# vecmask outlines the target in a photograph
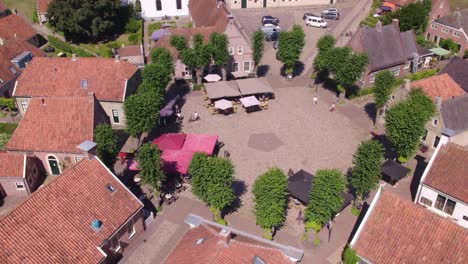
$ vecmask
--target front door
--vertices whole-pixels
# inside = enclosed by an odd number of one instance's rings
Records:
[[[241,3],[241,8],[247,8],[247,0],[242,0]]]
[[[263,0],[263,8],[266,8],[267,6],[267,0]]]
[[[59,165],[57,159],[55,158],[56,157],[50,156],[48,157],[48,161],[52,176],[53,175],[59,175],[60,173]]]

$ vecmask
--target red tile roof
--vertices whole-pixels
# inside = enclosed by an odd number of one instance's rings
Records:
[[[202,223],[202,225],[188,230],[182,239],[164,262],[166,264],[183,264],[187,263],[198,264],[212,263],[227,264],[235,264],[252,263],[254,256],[261,258],[265,263],[272,264],[291,264],[293,262],[283,255],[281,251],[277,249],[263,245],[257,244],[251,242],[237,241],[237,237],[231,239],[228,246],[212,227]],[[195,243],[199,238],[204,238],[203,243],[196,245]]]
[[[411,88],[422,88],[425,93],[434,99],[441,96],[442,100],[447,100],[465,94],[465,91],[447,74],[440,74],[442,75],[437,75],[424,79],[419,80],[411,83]]]
[[[196,28],[205,27],[214,27],[217,32],[222,33],[224,32],[228,23],[228,19],[227,15],[229,14],[222,1],[206,0],[198,0],[194,1],[189,1],[188,8],[193,21]],[[220,4],[219,8],[217,5],[218,1]]]
[[[117,53],[118,53],[120,57],[137,56],[143,56],[142,53],[142,49],[141,47],[136,45],[137,46],[130,46],[124,47],[117,49]]]
[[[24,175],[24,169],[25,155],[23,154],[14,154],[10,153],[0,152],[0,177],[23,177]]]
[[[450,142],[441,147],[426,177],[423,181],[423,184],[431,187],[468,204],[468,147],[464,147]]]
[[[363,227],[353,247],[357,254],[371,263],[461,263],[466,263],[468,259],[468,230],[456,224],[451,221],[431,212],[424,208],[409,201],[403,200],[389,191],[383,190],[372,211],[368,212],[369,216]]]
[[[18,79],[18,84],[15,91],[14,96],[21,97],[42,96],[46,97],[51,96],[76,96],[85,95],[89,92],[94,92],[98,100],[103,101],[109,101],[124,102],[125,96],[126,80],[130,79],[138,70],[138,67],[125,61],[116,61],[111,58],[90,58],[78,57],[75,62],[70,58],[37,58],[32,61]],[[88,88],[83,90],[80,86],[83,79],[87,80]]]
[[[27,51],[31,52],[33,57],[40,57],[45,56],[45,53],[41,50],[23,40],[17,39],[11,39],[4,42],[4,44],[0,46],[0,79],[2,79],[4,83],[8,83],[11,80],[17,75],[10,71],[11,66],[17,73],[21,72],[19,68],[14,65],[16,64],[11,63],[11,60],[22,53],[22,52]]]
[[[401,7],[408,5],[408,4],[416,2],[416,0],[385,0],[385,2],[389,2]]]
[[[46,186],[38,190],[28,199],[0,221],[0,245],[0,259],[6,263],[98,263],[105,257],[97,248],[137,212],[142,209],[142,205],[123,185],[98,159],[92,160],[85,159],[71,167]],[[95,231],[91,226],[92,220],[99,220],[103,223],[99,231]],[[112,194],[105,188],[109,184],[116,189]]]
[[[53,1],[51,0],[36,0],[37,2],[37,13],[41,14],[42,13],[47,13],[47,11],[49,4]]]
[[[31,99],[26,112],[23,118],[6,146],[7,150],[60,152],[73,153],[81,153],[76,147],[86,140],[94,141],[94,129],[97,124],[106,122],[108,118],[101,106],[93,96],[86,97],[63,97],[35,98]]]
[[[37,34],[35,30],[21,17],[15,14],[11,14],[5,17],[0,18],[0,38],[7,40],[13,38],[18,38],[26,41],[33,37]]]

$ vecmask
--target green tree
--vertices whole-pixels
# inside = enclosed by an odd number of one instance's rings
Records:
[[[211,45],[203,43],[203,36],[200,34],[195,34],[193,38],[193,48],[187,48],[183,50],[180,54],[181,61],[187,66],[195,70],[197,78],[197,84],[201,84],[202,78],[201,74],[204,67],[205,67],[210,63],[211,57],[211,49],[212,51]]]
[[[136,159],[138,162],[138,166],[140,170],[140,174],[141,178],[144,183],[149,185],[155,190],[160,191],[161,182],[165,179],[165,175],[162,169],[162,162],[160,157],[161,153],[159,149],[154,144],[150,143],[144,143],[138,150],[136,155]]]
[[[351,248],[349,244],[347,244],[344,250],[343,255],[343,260],[344,264],[354,264],[359,263],[360,259],[361,260],[357,255],[355,251]]]
[[[428,22],[428,15],[431,9],[431,8],[427,6],[431,6],[431,2],[426,0],[421,2],[411,3],[405,6],[398,9],[397,11],[389,13],[382,19],[383,24],[388,24],[392,23],[392,19],[399,19],[399,27],[401,31],[405,31],[413,29],[417,34],[422,34],[426,29]]]
[[[348,88],[355,84],[356,81],[360,78],[368,63],[368,58],[367,54],[363,53],[354,53],[350,50],[348,56],[345,57],[345,61],[340,66],[335,73],[335,79],[342,85],[347,89]]]
[[[221,215],[221,210],[230,205],[234,201],[235,197],[232,185],[234,178],[234,166],[229,159],[214,157],[209,157],[205,154],[201,153],[195,153],[188,169],[188,173],[192,176],[192,193],[208,205],[213,213],[216,221],[222,220]]]
[[[459,52],[459,48],[458,44],[455,43],[452,39],[448,38],[449,39],[444,39],[440,40],[439,46],[445,49],[450,51],[455,54],[457,54]]]
[[[305,44],[305,34],[301,26],[297,25],[293,25],[292,31],[283,31],[279,33],[278,44],[278,58],[285,66],[285,72],[289,75],[293,73],[294,67],[296,63],[299,59],[303,48]]]
[[[228,45],[229,42],[226,34],[225,34],[214,32],[210,35],[210,43],[212,55],[215,65],[219,66],[220,67],[223,80],[226,80],[225,66],[228,62],[229,58]]]
[[[265,233],[265,237],[271,239],[276,227],[280,226],[284,222],[285,218],[287,203],[287,178],[283,171],[277,168],[272,168],[257,178],[253,186],[254,201],[255,203],[254,211],[256,216],[256,224],[262,227]]]
[[[253,33],[253,38],[252,36],[253,42],[253,54],[254,68],[254,72],[257,73],[257,68],[260,62],[264,52],[264,33],[260,30],[258,30]]]
[[[125,113],[126,119],[126,131],[135,137],[139,137],[142,133],[151,131],[156,125],[159,117],[159,111],[162,103],[162,99],[155,91],[147,90],[149,91],[139,92],[130,96],[125,100],[123,108]]]
[[[170,69],[170,71],[171,73],[174,66],[173,65],[173,58],[171,54],[167,49],[163,48],[156,48],[151,51],[151,61],[156,63],[164,65],[164,66],[166,69]]]
[[[317,48],[319,53],[324,52],[326,52],[334,48],[335,46],[336,40],[332,35],[328,35],[328,34],[321,37],[320,37],[316,45]]]
[[[384,159],[384,149],[382,145],[378,141],[374,140],[369,140],[361,143],[358,148],[356,152],[353,156],[353,160],[352,175],[350,179],[350,184],[355,190],[359,200],[361,201],[367,195],[377,186],[381,173],[381,166]]]
[[[383,108],[387,103],[390,98],[390,95],[392,91],[392,86],[393,86],[395,82],[395,78],[393,74],[389,71],[387,69],[386,71],[382,71],[377,73],[375,77],[374,92],[374,101],[377,109],[377,113],[381,113]]]
[[[336,169],[326,169],[324,170],[318,170],[313,180],[311,189],[309,202],[305,211],[305,221],[318,226],[315,230],[319,229],[337,213],[340,211],[343,202],[342,193],[344,192],[346,185],[346,181],[341,172]]]
[[[140,0],[136,0],[135,3],[135,8],[134,8],[136,12],[141,12],[142,8],[141,10],[141,4]]]
[[[143,91],[149,90],[153,91],[162,99],[164,96],[166,91],[166,87],[170,81],[172,77],[172,68],[168,68],[164,62],[157,62],[153,63],[150,63],[145,66],[142,72],[142,76],[143,80],[142,86],[137,89]]]
[[[387,137],[395,148],[399,156],[399,160],[407,160],[417,149],[420,139],[425,134],[425,125],[435,113],[435,106],[431,99],[420,89],[413,89],[406,100],[398,103],[390,108],[387,112],[385,119],[386,133]]]
[[[66,39],[77,43],[81,42],[102,40],[105,37],[113,34],[117,31],[117,27],[119,23],[119,19],[120,1],[112,0],[83,0],[79,1],[73,0],[54,0],[49,4],[47,14],[50,25],[57,30],[63,32]]]
[[[177,35],[172,35],[170,39],[170,43],[172,47],[173,47],[180,53],[186,49],[188,48],[187,41],[183,36]]]
[[[106,124],[99,124],[95,130],[95,138],[97,146],[97,155],[103,162],[108,168],[112,169],[115,162],[118,151],[117,147],[118,139],[117,135],[115,134],[110,125]]]
[[[11,134],[5,133],[0,133],[0,150],[4,150],[4,146],[7,144],[11,137]]]

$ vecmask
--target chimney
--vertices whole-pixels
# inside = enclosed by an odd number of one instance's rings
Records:
[[[442,103],[442,98],[440,96],[436,96],[435,99],[436,108],[438,112],[440,112]]]
[[[382,22],[379,20],[376,24],[376,26],[375,27],[377,32],[382,32]]]
[[[114,59],[115,57],[115,62],[119,62],[120,60],[120,56],[118,55],[119,54],[115,55]]]
[[[0,38],[0,46],[4,45],[5,44],[5,40],[2,38]]]
[[[76,147],[81,151],[83,155],[90,159],[92,159],[95,157],[96,153],[96,148],[97,144],[95,142],[88,140],[86,140]]]
[[[218,235],[221,241],[225,243],[225,245],[229,245],[231,238],[231,232],[229,230],[223,229],[219,232],[219,235]]]
[[[17,38],[17,34],[15,32],[14,34],[14,38]]]
[[[73,53],[72,56],[72,61],[77,61],[77,55]]]
[[[403,86],[406,91],[409,92],[411,87],[410,82],[412,82],[408,79],[404,79],[404,86]]]
[[[392,19],[392,23],[395,27],[399,29],[399,20],[397,19]]]
[[[93,103],[94,101],[94,92],[88,92],[88,101],[89,103]]]
[[[41,105],[44,106],[46,105],[45,100],[43,97],[41,100]]]

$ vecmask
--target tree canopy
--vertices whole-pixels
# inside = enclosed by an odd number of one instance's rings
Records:
[[[278,59],[285,65],[286,69],[292,71],[296,63],[299,59],[303,48],[305,44],[305,34],[301,26],[297,25],[293,25],[292,29],[289,31],[282,31],[279,33],[278,44]]]
[[[392,91],[392,87],[395,82],[395,78],[394,76],[390,71],[386,70],[387,71],[382,71],[377,73],[375,77],[374,90],[374,100],[377,108],[380,109],[385,106],[390,98],[390,95]]]
[[[405,31],[413,29],[417,34],[425,32],[427,25],[429,20],[428,15],[431,10],[432,5],[430,0],[417,1],[419,2],[412,3],[400,8],[394,12],[387,13],[387,14],[382,20],[383,24],[388,24],[392,23],[392,19],[399,19],[399,27],[401,31]]]
[[[50,25],[57,30],[63,32],[66,39],[76,42],[98,41],[117,32],[120,26],[126,23],[122,19],[127,16],[125,13],[123,17],[121,12],[126,10],[120,7],[120,0],[83,0],[79,1],[73,0],[54,0],[49,4],[47,14]]]
[[[425,125],[435,113],[435,106],[433,101],[420,89],[413,89],[406,100],[400,102],[390,108],[385,117],[386,135],[395,148],[400,158],[407,159],[415,152],[418,146],[420,139],[425,134]]]
[[[257,178],[253,186],[254,201],[255,203],[254,211],[256,216],[256,223],[266,231],[268,232],[272,232],[272,228],[278,227],[284,222],[285,218],[287,203],[287,178],[283,171],[277,168],[272,168]]]
[[[167,49],[163,48],[156,48],[151,51],[151,61],[159,63],[163,65],[168,69],[173,69],[173,58],[171,54]]]
[[[214,157],[209,157],[203,153],[195,153],[188,169],[189,174],[192,176],[192,192],[201,200],[211,207],[214,213],[216,220],[220,220],[220,213],[222,209],[230,205],[234,201],[235,197],[232,185],[234,178],[234,166],[229,159]]]
[[[118,151],[117,147],[118,139],[117,135],[115,134],[110,125],[106,124],[99,124],[95,130],[95,138],[97,146],[96,152],[98,157],[102,160],[105,165],[112,170],[115,162]]]
[[[253,33],[253,38],[252,36],[253,42],[253,60],[256,68],[260,62],[264,52],[264,33],[260,30],[258,30]]]
[[[381,143],[375,140],[369,140],[361,143],[358,148],[356,152],[353,156],[353,160],[352,175],[350,181],[350,185],[354,188],[356,193],[361,199],[367,195],[372,190],[377,186],[381,173],[381,166],[384,159],[384,149]]]
[[[144,143],[138,150],[136,155],[136,159],[138,162],[138,166],[140,170],[140,175],[143,182],[149,185],[154,189],[160,191],[161,182],[165,179],[165,175],[162,169],[162,164],[160,156],[161,154],[160,150],[154,144],[150,143]]]
[[[179,53],[188,48],[187,42],[185,38],[183,36],[177,35],[172,35],[170,39],[170,42],[171,46],[175,48]]]
[[[171,38],[171,44],[177,49],[181,49],[180,54],[180,58],[183,63],[187,66],[191,68],[196,70],[197,74],[197,83],[201,85],[201,74],[204,67],[210,63],[211,59],[212,52],[212,48],[210,44],[203,43],[203,36],[200,34],[195,34],[193,37],[193,48],[189,48],[187,47],[183,48],[183,45],[180,38]]]
[[[215,64],[216,65],[221,68],[221,71],[222,75],[224,81],[226,77],[224,70],[225,65],[228,63],[229,57],[228,46],[229,42],[226,34],[214,32],[210,35],[210,45],[212,56],[212,58]]]
[[[330,50],[334,48],[335,46],[336,40],[332,35],[328,35],[328,34],[319,38],[319,39],[316,46],[319,52],[325,52]]]
[[[156,125],[159,117],[159,111],[162,104],[162,99],[156,92],[152,91],[147,91],[145,92],[139,92],[128,97],[124,102],[124,106],[123,106],[126,118],[126,131],[135,137],[139,137],[142,133],[151,131]]]
[[[327,222],[334,217],[334,215],[340,211],[343,202],[342,193],[344,192],[346,185],[346,180],[340,171],[336,169],[326,169],[322,170],[318,170],[313,180],[309,201],[305,213],[305,222],[312,222],[322,227]]]

